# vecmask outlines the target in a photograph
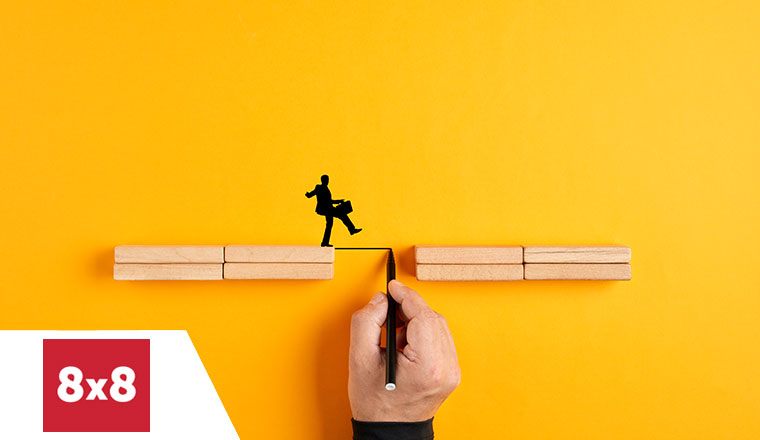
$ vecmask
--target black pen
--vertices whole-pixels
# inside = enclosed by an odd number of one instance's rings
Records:
[[[391,391],[396,389],[396,364],[397,360],[396,345],[396,314],[397,304],[390,294],[388,288],[387,295],[388,305],[386,323],[386,382],[385,389]],[[387,263],[387,280],[386,287],[388,287],[388,283],[396,278],[396,271],[394,254],[391,248],[373,247],[336,247],[335,250],[388,250]]]
[[[392,297],[388,288],[387,296],[388,304],[386,326],[386,383],[385,388],[390,391],[395,390],[396,386],[396,309],[397,303]],[[396,278],[395,269],[395,261],[392,249],[389,249],[389,253],[387,259],[387,283]]]

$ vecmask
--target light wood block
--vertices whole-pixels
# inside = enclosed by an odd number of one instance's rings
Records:
[[[114,265],[114,280],[221,280],[223,272],[222,264],[198,264],[194,263],[176,264],[143,264],[139,263],[131,264],[122,264],[118,263]]]
[[[201,246],[185,245],[175,246],[153,245],[124,245],[122,246],[116,246],[114,250],[114,259],[115,263],[224,263],[224,246]]]
[[[631,264],[576,264],[524,264],[524,278],[527,280],[631,280]]]
[[[329,263],[224,263],[224,279],[282,279],[315,280],[328,280],[333,278],[333,264]]]
[[[330,247],[312,246],[286,246],[268,245],[264,246],[256,245],[230,245],[225,247],[225,261],[236,263],[334,263],[334,248]]]
[[[524,263],[629,263],[631,259],[631,248],[623,246],[524,246]]]
[[[523,250],[521,246],[453,246],[431,245],[417,245],[415,248],[415,260],[417,264],[522,264],[523,260]]]
[[[416,267],[416,276],[418,280],[423,281],[514,281],[523,279],[523,264],[518,264],[418,264]]]

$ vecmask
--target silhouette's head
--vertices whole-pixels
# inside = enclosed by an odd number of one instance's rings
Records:
[[[327,175],[323,175],[322,174],[321,179],[322,184],[327,185],[329,181],[329,176]]]

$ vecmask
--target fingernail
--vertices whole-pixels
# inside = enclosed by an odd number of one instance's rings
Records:
[[[396,283],[400,286],[406,286],[403,283],[396,279],[395,279],[390,282],[392,283]]]
[[[380,303],[383,300],[384,294],[379,292],[375,294],[370,301],[370,304],[376,304]]]

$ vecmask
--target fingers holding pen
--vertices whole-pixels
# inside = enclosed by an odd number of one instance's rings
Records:
[[[348,385],[352,414],[356,420],[377,421],[404,421],[417,422],[431,419],[438,408],[459,383],[461,375],[454,345],[446,320],[439,314],[433,311],[415,291],[396,281],[391,281],[388,286],[390,295],[398,304],[400,327],[395,330],[397,354],[394,364],[397,368],[394,382],[397,386],[391,393],[387,387],[386,362],[390,356],[382,347],[380,339],[382,327],[386,324],[388,301],[384,295],[376,294],[371,303],[355,314],[352,324],[351,353]],[[353,332],[359,333],[355,338]]]

